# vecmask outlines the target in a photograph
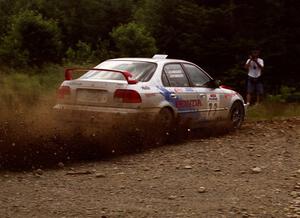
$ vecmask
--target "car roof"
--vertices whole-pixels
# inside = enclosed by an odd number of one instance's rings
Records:
[[[107,61],[111,60],[122,61],[140,61],[156,63],[162,63],[162,64],[174,62],[177,62],[192,63],[184,60],[176,59],[163,59],[147,58],[116,58],[114,59],[110,59]]]

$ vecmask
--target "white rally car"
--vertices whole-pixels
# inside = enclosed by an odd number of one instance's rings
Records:
[[[221,121],[229,121],[232,128],[240,128],[244,119],[246,106],[243,99],[240,94],[228,88],[221,86],[200,67],[188,61],[172,59],[167,59],[165,55],[156,55],[152,58],[125,58],[113,59],[105,61],[91,69],[65,69],[65,80],[58,90],[58,101],[54,108],[65,118],[75,122],[89,121],[94,122],[106,122],[107,120],[134,119],[157,122],[157,127],[166,129],[183,124],[191,128],[196,128],[208,123],[215,123]],[[83,75],[76,79],[73,79],[73,74],[78,71],[86,71]]]

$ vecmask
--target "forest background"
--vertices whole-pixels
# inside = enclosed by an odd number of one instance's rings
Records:
[[[199,65],[217,79],[221,79],[223,83],[230,86],[244,94],[247,73],[243,66],[253,48],[259,48],[265,63],[263,74],[266,93],[271,96],[279,95],[285,97],[298,96],[300,91],[299,70],[300,44],[300,0],[294,0],[145,0],[7,0],[0,0],[0,84],[3,88],[0,94],[3,102],[13,104],[17,92],[18,98],[22,98],[26,95],[32,99],[29,103],[35,102],[35,97],[40,97],[38,90],[52,90],[62,81],[63,67],[74,65],[91,67],[106,59],[118,57],[151,57],[156,53],[168,54],[170,58],[175,58],[189,60]],[[24,88],[29,93],[24,95]]]

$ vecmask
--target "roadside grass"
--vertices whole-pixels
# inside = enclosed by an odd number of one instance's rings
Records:
[[[247,115],[247,119],[250,120],[267,120],[281,118],[295,117],[299,117],[300,115],[300,104],[298,103],[286,103],[280,102],[266,101],[258,105],[251,106],[248,108]]]
[[[4,69],[0,69],[0,108],[3,110],[17,110],[26,107],[34,106],[42,101],[52,101],[55,99],[56,89],[63,80],[63,68],[59,66],[55,65],[50,65],[41,69],[26,69],[22,70]]]

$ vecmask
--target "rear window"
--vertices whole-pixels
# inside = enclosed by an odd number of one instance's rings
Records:
[[[133,76],[132,80],[133,79],[140,81],[149,81],[156,69],[157,65],[154,63],[138,61],[105,61],[95,67],[95,68],[102,69],[108,69],[126,71],[130,72]],[[110,80],[125,80],[124,76],[121,74],[112,72],[100,71],[89,71],[80,78],[82,79],[89,79]]]
[[[165,86],[168,85],[171,87],[187,87],[189,86],[189,82],[180,64],[176,63],[174,64],[169,64],[165,65],[164,70],[165,74],[166,72],[166,77],[168,78],[169,84],[168,83],[167,85],[165,80],[163,81]]]

